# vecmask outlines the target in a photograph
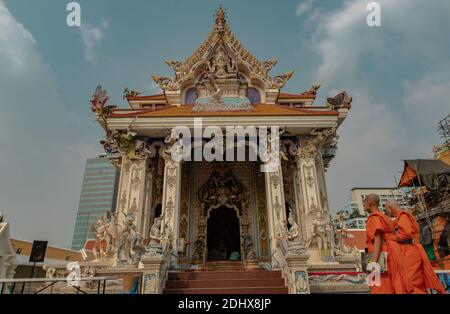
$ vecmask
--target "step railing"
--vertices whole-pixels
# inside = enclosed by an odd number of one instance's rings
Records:
[[[80,283],[79,285],[64,278],[35,278],[13,279],[0,279],[0,294],[40,294],[48,292],[49,287],[52,295],[54,291],[54,286],[58,283],[66,283],[68,287],[73,288],[73,292],[77,294],[92,294],[96,292],[96,294],[105,294],[106,286],[107,281],[115,281],[119,279],[115,277],[91,277],[89,278],[78,278],[76,281]],[[95,289],[90,289],[90,291],[82,287],[81,282],[90,283],[97,283],[92,286],[97,288]]]
[[[283,279],[285,280],[285,284],[289,287],[291,283],[291,275],[292,277],[291,271],[289,268],[286,258],[287,251],[282,240],[280,238],[277,242],[276,250],[276,254],[275,258],[279,259],[278,260],[278,262],[282,275]]]
[[[169,272],[170,261],[173,253],[169,245],[164,248],[163,254],[164,258],[163,257],[163,262],[161,265],[159,273],[160,274],[159,285],[159,294],[160,292],[161,294],[165,287]]]
[[[246,270],[247,268],[246,257],[245,250],[242,244],[242,240],[240,245],[241,247],[241,258],[243,269]]]

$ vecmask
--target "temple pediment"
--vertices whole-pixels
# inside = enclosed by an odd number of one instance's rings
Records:
[[[220,6],[216,12],[216,18],[212,30],[195,52],[184,61],[171,60],[165,61],[176,72],[173,78],[153,75],[153,79],[168,95],[169,104],[176,105],[186,103],[185,96],[188,90],[195,89],[199,98],[211,97],[215,93],[220,93],[224,97],[236,97],[241,99],[238,103],[242,103],[243,98],[248,98],[248,87],[256,89],[266,103],[275,103],[279,91],[292,76],[293,71],[271,77],[269,73],[278,60],[261,61],[246,49],[236,37],[227,23],[225,11]]]

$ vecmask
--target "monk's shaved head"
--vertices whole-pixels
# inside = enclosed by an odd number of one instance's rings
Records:
[[[366,196],[363,202],[363,205],[366,211],[370,213],[371,213],[378,209],[380,203],[380,199],[378,195],[374,194],[370,194]]]
[[[399,203],[395,200],[388,200],[385,205],[386,214],[389,216],[394,217],[397,215],[398,211],[402,210],[401,209]]]
[[[378,195],[374,194],[370,194],[366,196],[365,200],[366,200],[371,204],[378,207],[380,204],[380,199]]]

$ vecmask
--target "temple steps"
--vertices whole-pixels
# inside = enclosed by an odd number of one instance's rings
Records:
[[[205,270],[207,271],[224,270],[244,270],[243,262],[239,261],[208,261],[205,266]]]
[[[237,270],[233,271],[199,271],[177,272],[169,272],[168,280],[207,280],[212,279],[216,280],[221,279],[258,279],[265,278],[270,279],[277,278],[281,278],[281,271],[250,270],[242,270],[238,271]]]
[[[287,294],[288,290],[281,275],[281,271],[249,270],[233,270],[231,271],[213,271],[179,272],[170,272],[164,291],[165,294]]]
[[[188,289],[171,289],[164,292],[166,294],[196,294],[194,295],[201,294],[288,294],[288,288],[282,288],[276,287],[270,288],[251,287],[247,288],[210,288]]]

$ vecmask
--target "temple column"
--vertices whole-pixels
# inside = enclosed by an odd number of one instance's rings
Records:
[[[309,263],[319,263],[323,262],[322,254],[324,250],[327,250],[329,246],[328,232],[329,223],[328,212],[322,203],[319,186],[319,176],[318,172],[322,168],[318,168],[316,161],[318,154],[317,148],[310,138],[301,139],[296,156],[297,172],[297,179],[298,189],[301,193],[300,201],[303,208],[303,216],[301,220],[305,222],[306,230],[306,245],[309,250],[310,256]]]
[[[145,195],[143,208],[141,218],[138,220],[141,222],[139,226],[138,224],[138,229],[146,238],[148,235],[151,227],[150,223],[152,219],[152,212],[151,212],[153,205],[152,201],[153,197],[154,173],[155,168],[154,167],[154,162],[150,161],[147,169],[145,183]]]
[[[327,189],[326,185],[325,172],[324,162],[322,152],[319,152],[317,155],[316,162],[318,175],[319,191],[320,200],[323,208],[329,217],[330,222],[332,222],[332,216],[331,216],[327,194]],[[329,246],[330,252],[333,252],[335,249],[335,235],[333,231],[328,232]]]
[[[285,235],[285,228],[286,216],[284,196],[283,177],[281,162],[278,162],[278,165],[273,166],[270,172],[265,172],[266,193],[267,201],[267,212],[269,232],[270,247],[272,258],[272,263],[277,263],[278,261],[275,262],[273,256],[277,249],[277,241]]]
[[[297,223],[299,224],[301,233],[301,238],[304,242],[307,238],[307,232],[306,234],[307,227],[305,219],[305,211],[303,199],[301,179],[298,171],[297,160],[296,162],[295,171],[293,174],[293,180],[295,195],[295,202],[297,211],[296,212],[298,220]]]
[[[164,150],[164,158],[165,162],[164,173],[163,194],[162,199],[162,210],[161,214],[163,218],[162,228],[161,233],[164,234],[164,239],[170,243],[172,254],[170,268],[176,268],[177,242],[179,234],[179,221],[181,189],[181,161],[175,161],[169,153],[167,152],[172,150],[167,146]]]
[[[145,205],[147,188],[145,183],[148,182],[148,158],[145,156],[131,159],[124,155],[122,157],[122,164],[119,182],[119,188],[118,192],[119,194],[117,206],[117,212],[123,214],[118,217],[119,221],[122,221],[127,214],[131,212],[136,217],[135,224],[138,231],[141,231],[144,223],[142,219],[145,210],[144,205]]]

